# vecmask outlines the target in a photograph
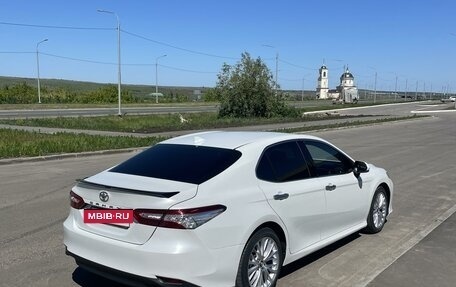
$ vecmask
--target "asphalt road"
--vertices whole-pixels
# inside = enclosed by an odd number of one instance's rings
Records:
[[[60,109],[29,109],[7,110],[2,110],[0,105],[0,119],[17,118],[31,118],[54,117],[66,117],[89,116],[114,115],[118,114],[118,108],[82,108]],[[136,107],[122,107],[122,114],[155,114],[178,113],[209,112],[214,112],[218,110],[218,105],[180,105],[172,106],[160,105],[162,106]],[[293,102],[293,105],[297,107],[314,107],[322,105],[330,105],[331,101],[305,101],[301,102]],[[398,105],[393,105],[398,108],[388,108],[387,111],[397,113],[409,112],[409,109],[404,109],[402,103]],[[365,112],[374,111],[379,112],[376,114],[382,114],[383,109],[379,107],[372,109],[368,108]],[[416,105],[416,103],[405,103],[405,107],[412,105]],[[341,107],[339,104],[337,108]],[[353,112],[346,112],[351,114]]]
[[[454,287],[456,284],[456,259],[456,229],[456,212],[453,215],[440,225],[429,235],[421,241],[378,276],[371,282],[367,285],[371,287],[402,286],[425,287],[433,286],[444,287]],[[407,282],[403,281],[406,276]],[[447,260],[452,257],[454,260]]]
[[[390,217],[383,231],[376,235],[356,234],[316,255],[305,258],[290,268],[291,273],[284,276],[278,286],[364,286],[421,239],[447,216],[456,210],[456,193],[454,185],[456,154],[452,149],[456,142],[456,112],[429,119],[413,122],[402,122],[377,126],[357,128],[339,131],[330,131],[316,134],[331,141],[351,154],[357,159],[364,160],[387,169],[395,184],[394,212]],[[396,286],[410,286],[405,275],[402,282]],[[450,262],[454,261],[453,257],[441,258]],[[433,270],[429,269],[429,276],[433,275]]]
[[[456,112],[421,120],[313,133],[334,143],[357,159],[367,161],[387,169],[395,184],[394,212],[390,217],[383,231],[378,235],[355,234],[284,268],[278,287],[309,286],[365,286],[418,242],[456,210],[456,199],[454,181],[456,154],[453,149],[456,142]],[[134,155],[130,153],[4,165],[0,169],[0,286],[117,286],[111,282],[90,274],[76,267],[72,259],[64,255],[62,240],[62,223],[69,211],[68,194],[75,179],[91,175]],[[447,257],[443,252],[441,260],[455,261],[453,257]],[[406,277],[400,286],[408,286]],[[431,277],[433,271],[431,266],[428,271]],[[416,106],[408,106],[409,111]]]

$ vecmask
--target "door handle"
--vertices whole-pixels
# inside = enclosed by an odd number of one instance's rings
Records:
[[[336,189],[336,185],[332,184],[328,184],[326,187],[327,192],[328,191],[332,191]]]
[[[287,193],[278,193],[273,196],[274,200],[283,200],[288,198],[289,196],[289,194]]]

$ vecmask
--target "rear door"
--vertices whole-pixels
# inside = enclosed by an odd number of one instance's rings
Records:
[[[324,191],[316,181],[310,177],[309,169],[299,146],[296,141],[288,141],[282,143],[276,144],[265,149],[259,161],[257,168],[257,176],[259,180],[259,186],[264,193],[270,205],[285,224],[290,239],[288,246],[291,253],[297,252],[304,248],[317,242],[320,240],[320,229],[325,210],[325,206]]]

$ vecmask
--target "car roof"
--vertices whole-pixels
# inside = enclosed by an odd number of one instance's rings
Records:
[[[194,133],[166,140],[160,143],[169,144],[177,144],[201,146],[216,147],[220,148],[235,149],[245,145],[256,143],[258,144],[276,142],[294,139],[320,139],[316,137],[307,135],[286,133],[270,132],[235,131],[210,131],[208,132]]]

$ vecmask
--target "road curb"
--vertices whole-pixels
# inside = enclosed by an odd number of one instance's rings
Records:
[[[418,111],[414,110],[416,111],[411,111],[411,113],[417,114],[421,114],[438,113],[449,113],[456,112],[456,108],[455,110],[426,110]]]
[[[362,282],[352,286],[357,287],[364,287],[390,266],[396,262],[403,255],[416,245],[452,215],[456,212],[456,204],[455,204],[435,218],[433,219],[432,223],[426,226],[420,230],[411,238],[407,241],[403,243],[400,250],[391,256],[392,260],[385,265],[368,276],[366,276]]]
[[[355,107],[342,108],[338,109],[322,110],[307,112],[303,113],[303,115],[307,115],[314,114],[329,112],[343,111],[352,110],[364,109],[371,108],[388,106],[401,105],[418,103],[420,102],[412,101],[414,102],[391,103],[365,106]]]
[[[32,157],[14,158],[0,159],[0,165],[6,165],[11,164],[37,162],[51,160],[57,160],[69,158],[87,157],[92,156],[104,155],[124,153],[130,153],[143,150],[148,147],[137,147],[135,148],[118,149],[110,150],[105,150],[88,152],[72,153],[57,154],[51,155]]]

